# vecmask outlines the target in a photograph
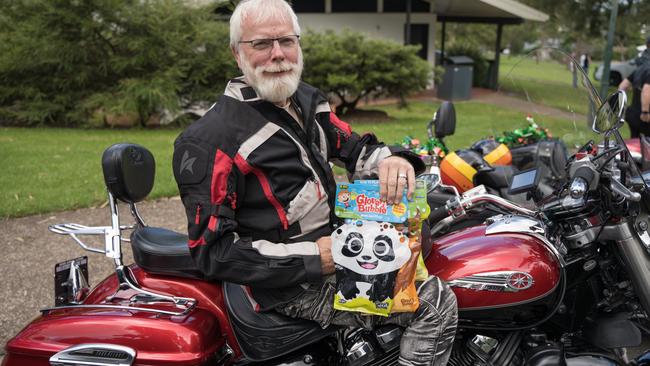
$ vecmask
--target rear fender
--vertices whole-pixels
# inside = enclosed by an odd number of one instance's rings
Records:
[[[119,345],[133,348],[137,352],[135,364],[178,365],[195,365],[213,361],[220,350],[228,344],[237,358],[241,355],[229,322],[223,297],[221,284],[191,279],[159,276],[147,274],[136,266],[131,266],[133,276],[142,287],[152,291],[170,295],[195,298],[198,306],[185,315],[173,316],[147,311],[84,307],[56,308],[43,313],[7,343],[3,366],[18,365],[49,365],[49,357],[69,347],[84,343],[102,343]],[[129,300],[137,293],[132,290],[121,290],[116,294],[117,281],[116,276],[110,276],[94,288],[85,301],[83,305],[129,305]],[[173,310],[173,304],[137,304],[142,307]],[[114,295],[111,302],[106,299]]]

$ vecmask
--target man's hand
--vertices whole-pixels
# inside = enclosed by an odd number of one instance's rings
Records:
[[[331,237],[326,236],[318,239],[316,243],[319,249],[321,261],[321,266],[322,274],[326,275],[334,273],[335,267],[331,252]]]
[[[390,204],[398,204],[401,200],[405,186],[408,186],[407,198],[412,199],[415,186],[415,174],[413,166],[404,158],[396,156],[391,156],[386,158],[379,163],[379,171],[380,195],[381,199],[386,201]]]
[[[650,113],[646,112],[646,113],[641,112],[640,117],[641,121],[646,122],[646,123],[650,122]]]
[[[650,111],[650,83],[645,83],[643,84],[641,94],[641,111]],[[646,113],[641,113],[640,118],[643,122],[650,122],[650,114]]]

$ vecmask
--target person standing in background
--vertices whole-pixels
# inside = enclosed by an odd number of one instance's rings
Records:
[[[589,67],[591,60],[589,53],[583,53],[580,57],[580,65],[584,70],[587,75],[588,75]]]
[[[647,62],[638,68],[618,85],[618,89],[624,91],[632,85],[633,91],[632,103],[626,111],[625,119],[631,129],[631,138],[639,137],[640,133],[650,137],[650,62]]]

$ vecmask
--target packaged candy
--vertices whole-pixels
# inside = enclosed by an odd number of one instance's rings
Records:
[[[427,279],[428,275],[421,253],[421,223],[429,214],[430,210],[426,201],[426,185],[424,181],[417,181],[413,201],[408,201],[404,192],[402,201],[396,205],[388,204],[379,198],[379,183],[375,180],[362,180],[351,183],[342,183],[338,185],[335,212],[339,217],[346,218],[346,224],[338,228],[332,235],[332,254],[336,267],[337,292],[334,301],[334,309],[387,316],[392,312],[413,312],[419,305],[414,281]]]

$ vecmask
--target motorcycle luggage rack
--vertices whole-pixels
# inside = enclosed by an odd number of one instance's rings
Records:
[[[129,268],[122,263],[121,241],[131,241],[121,236],[121,231],[133,229],[139,226],[146,226],[136,207],[135,203],[129,203],[131,213],[138,225],[130,225],[126,226],[120,225],[118,212],[117,201],[112,194],[108,191],[109,204],[111,211],[111,226],[99,226],[91,227],[73,223],[51,225],[47,228],[52,232],[61,235],[69,235],[80,246],[85,250],[97,253],[101,253],[114,260],[116,273],[118,281],[118,286],[113,295],[106,299],[111,301],[119,291],[130,289],[144,295],[149,301],[172,302],[177,308],[182,306],[183,310],[178,312],[122,305],[99,304],[95,305],[91,304],[87,305],[82,304],[66,305],[40,310],[44,313],[54,310],[72,308],[108,308],[124,310],[133,310],[151,312],[175,316],[183,316],[190,312],[197,304],[197,300],[192,298],[178,297],[161,294],[142,288],[137,282]],[[104,236],[105,249],[99,249],[88,245],[79,239],[78,235],[100,235]]]

